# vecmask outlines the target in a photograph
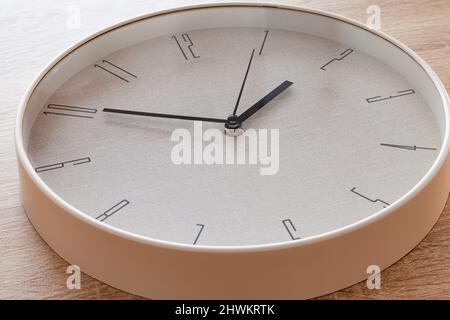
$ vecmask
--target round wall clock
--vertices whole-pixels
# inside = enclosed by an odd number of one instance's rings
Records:
[[[388,267],[415,247],[429,231],[441,213],[450,188],[448,96],[443,85],[429,66],[407,47],[388,36],[349,19],[316,10],[294,7],[243,3],[190,6],[141,16],[104,29],[63,52],[38,76],[23,99],[17,120],[16,143],[24,206],[30,220],[44,240],[65,260],[80,267],[82,271],[112,286],[149,298],[198,298],[271,299],[310,298],[344,288],[366,278],[368,266]]]

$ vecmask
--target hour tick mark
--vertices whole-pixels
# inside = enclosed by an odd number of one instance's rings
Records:
[[[175,34],[170,38],[174,39],[183,56],[185,60],[189,60],[188,56],[193,58],[196,59],[201,57],[195,53],[194,54],[193,48],[194,44],[190,37],[187,33],[180,34],[183,41],[183,46],[182,45]],[[189,52],[189,54],[184,51],[183,47],[184,45],[186,47]]]
[[[390,205],[390,204],[380,199],[376,199],[374,200],[356,191],[356,187],[353,187],[350,191],[355,194],[373,203],[382,203],[384,208],[385,208]]]
[[[47,171],[58,169],[65,167],[66,164],[78,165],[91,162],[91,161],[90,157],[83,157],[85,158],[80,158],[78,159],[65,161],[53,164],[36,167],[35,170],[37,173]]]
[[[426,147],[419,147],[415,145],[411,146],[407,145],[400,145],[392,144],[380,143],[381,146],[396,148],[401,149],[409,150],[413,151],[420,150],[437,150],[436,148]]]
[[[124,199],[122,200],[107,210],[95,218],[98,220],[103,221],[110,217],[129,204],[131,203],[128,200]]]
[[[98,64],[93,65],[95,68],[99,68],[104,71],[116,77],[117,78],[122,80],[128,83],[132,79],[129,77],[137,78],[137,76],[121,67],[107,60],[102,60],[102,62],[103,66]],[[118,74],[120,73],[121,75]]]
[[[94,114],[97,113],[97,109],[93,108],[89,108],[83,107],[73,106],[57,104],[49,104],[47,107],[46,111],[42,112],[46,115],[68,116],[73,117],[93,119],[94,117],[93,113]],[[92,114],[93,115],[86,115],[88,114]]]
[[[198,241],[203,230],[205,226],[204,224],[195,224],[200,227],[200,229],[193,243],[194,246]]]
[[[284,219],[286,220],[282,220],[282,222],[284,226],[288,232],[292,240],[297,240],[302,238],[298,235],[298,231],[291,220],[292,219]]]
[[[340,53],[339,57],[336,57],[330,60],[319,69],[323,69],[321,70],[326,71],[325,67],[326,68],[329,65],[334,62],[337,62],[342,60],[348,56],[352,53],[354,52],[354,50],[350,48],[344,51],[345,52]]]
[[[415,90],[411,89],[409,89],[405,90],[397,91],[397,93],[393,95],[385,96],[376,96],[369,98],[366,99],[367,102],[370,103],[378,102],[386,100],[388,100],[404,96],[409,95],[415,94]]]
[[[259,55],[261,55],[266,41],[269,31],[270,30],[265,30],[264,33],[265,33],[262,44],[261,45],[259,52]]]

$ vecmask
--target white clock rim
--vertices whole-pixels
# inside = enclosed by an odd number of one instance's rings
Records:
[[[137,16],[120,22],[98,31],[72,45],[54,58],[36,77],[27,90],[20,103],[15,126],[15,140],[17,160],[35,185],[40,189],[49,200],[74,217],[96,228],[122,238],[148,245],[184,251],[242,253],[247,252],[266,251],[311,245],[317,243],[339,237],[366,226],[386,217],[407,203],[423,190],[437,174],[445,163],[450,149],[450,116],[449,112],[450,100],[445,87],[438,76],[432,69],[420,56],[407,46],[398,40],[381,31],[373,29],[353,19],[337,14],[317,9],[301,6],[279,4],[271,2],[266,3],[248,2],[227,2],[225,3],[204,3],[200,4],[174,7]],[[265,244],[234,246],[191,245],[142,236],[101,222],[89,216],[68,203],[47,186],[35,171],[27,155],[24,145],[22,127],[25,114],[29,100],[39,83],[44,79],[48,72],[67,56],[78,48],[104,34],[138,21],[162,15],[178,12],[211,7],[263,7],[290,10],[321,15],[330,18],[339,20],[372,33],[396,46],[413,59],[425,72],[430,78],[439,93],[444,108],[443,113],[445,117],[445,129],[439,154],[431,167],[415,186],[389,206],[367,217],[342,227],[306,238],[297,240]]]

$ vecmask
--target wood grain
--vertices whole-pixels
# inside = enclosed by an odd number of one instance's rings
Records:
[[[2,63],[0,99],[1,103],[0,130],[0,299],[136,299],[137,297],[111,287],[83,274],[80,290],[67,290],[66,285],[66,273],[67,263],[53,252],[39,236],[27,219],[21,206],[13,138],[16,112],[21,98],[30,82],[50,60],[67,47],[97,30],[119,21],[147,12],[182,4],[200,3],[205,1],[168,0],[164,1],[132,0],[127,1],[113,0],[82,1],[68,0],[53,1],[49,0],[32,1],[2,0],[0,4],[0,59]],[[423,57],[434,69],[441,78],[448,90],[450,85],[450,0],[361,0],[322,0],[288,1],[279,1],[279,3],[294,4],[331,11],[365,22],[368,17],[365,9],[374,3],[381,7],[382,30],[404,42]],[[450,200],[439,221],[424,241],[405,257],[382,273],[382,289],[370,290],[362,283],[320,298],[327,299],[450,299]],[[68,28],[69,15],[75,11],[81,12],[80,29]]]

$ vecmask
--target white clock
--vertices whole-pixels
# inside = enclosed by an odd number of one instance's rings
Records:
[[[59,55],[35,80],[24,97],[17,120],[16,143],[24,206],[29,218],[44,240],[65,260],[80,267],[82,271],[114,287],[149,298],[221,298],[248,299],[309,298],[335,291],[367,278],[367,268],[372,265],[385,269],[414,248],[427,234],[440,215],[450,190],[448,97],[444,87],[428,65],[404,45],[386,35],[343,17],[316,10],[285,6],[240,3],[191,6],[149,14],[114,25],[87,38]]]

